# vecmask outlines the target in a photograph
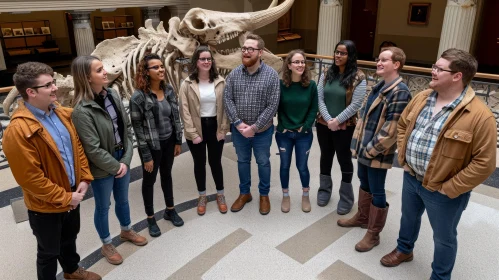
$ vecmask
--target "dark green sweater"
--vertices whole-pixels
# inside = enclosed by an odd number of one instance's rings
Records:
[[[285,87],[281,79],[280,84],[280,100],[278,110],[278,121],[277,130],[281,133],[284,129],[291,130],[298,130],[301,126],[303,132],[311,128],[315,120],[318,109],[318,100],[317,87],[315,81],[311,80],[309,86],[303,87],[300,82],[292,82],[289,87]]]

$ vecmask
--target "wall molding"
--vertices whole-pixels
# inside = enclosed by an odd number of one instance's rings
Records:
[[[40,11],[74,10],[83,10],[113,8],[143,7],[154,6],[173,6],[190,3],[186,0],[145,0],[141,1],[133,0],[108,0],[104,1],[90,0],[86,1],[82,0],[64,1],[50,0],[52,1],[32,0],[23,0],[19,1],[0,1],[0,12],[5,13],[9,12]]]

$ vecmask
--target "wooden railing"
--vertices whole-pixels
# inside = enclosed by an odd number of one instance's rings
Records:
[[[420,67],[414,66],[406,65],[402,68],[405,73],[406,71],[419,73],[424,74],[431,74],[431,68]],[[494,80],[499,82],[499,75],[486,73],[476,73],[475,78],[481,79]],[[326,56],[310,54],[305,54],[307,59],[330,60],[334,60],[334,57],[330,56]],[[357,62],[360,67],[376,67],[376,62],[363,60],[358,60]],[[288,55],[286,54],[277,54],[276,56],[284,58]]]

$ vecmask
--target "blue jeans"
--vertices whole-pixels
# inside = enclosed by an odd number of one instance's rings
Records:
[[[115,212],[121,226],[121,230],[131,230],[131,225],[130,212],[128,198],[128,193],[130,178],[130,171],[128,168],[126,175],[120,178],[117,178],[113,175],[100,179],[96,179],[91,183],[94,195],[95,203],[94,222],[96,229],[103,244],[110,244],[112,240],[109,230],[109,224],[108,217],[109,209],[111,204],[110,199],[112,191],[115,202]],[[123,150],[118,150],[113,155],[118,161],[123,155]]]
[[[373,168],[360,163],[358,163],[358,176],[361,185],[360,188],[365,191],[372,194],[373,198],[372,203],[375,207],[382,208],[386,208],[386,202],[385,181],[387,173],[387,169]]]
[[[309,188],[310,176],[308,165],[308,159],[313,139],[312,128],[307,131],[302,133],[291,131],[287,131],[283,133],[277,131],[275,137],[279,149],[279,153],[281,161],[280,164],[280,175],[281,185],[283,189],[289,189],[289,172],[292,159],[293,147],[295,147],[296,161],[296,166],[298,170],[303,188]]]
[[[402,196],[402,213],[397,250],[406,254],[411,253],[419,234],[421,223],[421,217],[426,209],[433,232],[434,246],[434,253],[431,279],[436,280],[451,279],[451,274],[454,266],[457,253],[457,226],[461,217],[462,213],[466,208],[470,197],[470,192],[465,193],[453,199],[436,191],[432,192],[424,188],[421,182],[407,172],[404,172],[404,176]]]
[[[253,151],[256,161],[258,165],[259,185],[258,184],[260,195],[267,196],[270,189],[271,168],[270,161],[270,149],[274,127],[273,125],[268,129],[262,132],[254,134],[254,137],[246,138],[232,124],[231,126],[232,138],[238,159],[238,170],[240,182],[239,186],[241,194],[249,194],[251,185],[251,152]]]

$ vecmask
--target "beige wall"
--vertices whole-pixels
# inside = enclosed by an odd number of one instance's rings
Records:
[[[406,52],[408,62],[427,63],[433,63],[437,55],[445,10],[448,1],[440,0],[426,0],[421,2],[432,3],[431,8],[429,22],[428,26],[416,26],[407,24],[408,11],[410,2],[418,2],[413,0],[379,0],[378,6],[377,27],[374,54],[378,54],[378,49],[381,42],[388,40],[394,42]]]
[[[303,49],[308,52],[316,52],[317,50],[318,18],[319,20],[319,8],[320,4],[319,1],[301,0],[295,0],[292,9],[292,17],[291,21],[292,25],[292,31],[302,36],[301,42],[299,47]],[[291,50],[289,47],[285,53],[289,52]]]

